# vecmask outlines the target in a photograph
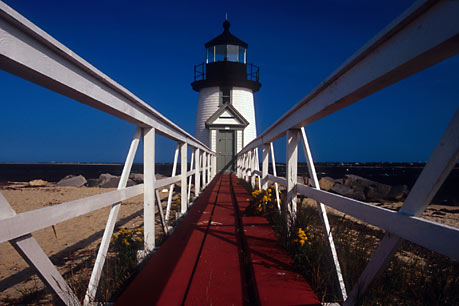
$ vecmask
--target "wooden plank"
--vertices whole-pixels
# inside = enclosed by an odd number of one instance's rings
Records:
[[[143,193],[144,185],[140,184],[121,190],[117,190],[104,193],[77,200],[66,202],[59,204],[17,214],[14,216],[5,218],[0,221],[0,243],[8,241],[38,230],[60,223],[85,214],[108,206],[121,201],[125,200]]]
[[[144,128],[143,131],[144,159],[144,250],[146,254],[154,250],[155,246],[155,186],[154,188],[155,180],[155,128]]]
[[[201,187],[200,188],[201,178],[201,163],[200,165],[201,159],[201,153],[199,148],[195,148],[195,163],[196,167],[195,180],[195,193],[196,197],[198,197],[200,193]]]
[[[244,153],[265,143],[271,142],[283,136],[290,128],[300,128],[320,119],[354,103],[372,94],[450,57],[457,55],[459,51],[459,1],[434,1],[426,0],[416,2],[359,50],[310,93],[281,117],[258,137],[246,146],[240,153]]]
[[[243,305],[244,299],[243,293],[244,289],[241,270],[242,269],[239,257],[240,250],[237,233],[235,212],[231,196],[230,181],[229,174],[221,175],[221,182],[214,208],[208,217],[209,223],[204,242],[196,264],[196,268],[193,274],[186,297],[181,305]]]
[[[190,171],[187,172],[187,176],[189,179],[187,187],[188,187],[187,195],[188,203],[192,202],[191,201],[191,193],[192,175],[196,172],[193,170],[194,160],[194,149],[191,154],[190,167]]]
[[[405,202],[400,209],[398,215],[409,215],[420,216],[428,206],[442,184],[455,165],[459,157],[459,108],[455,113],[433,153],[407,197]],[[385,268],[399,246],[400,238],[391,236],[389,237],[386,233],[387,239],[383,240],[359,278],[350,295],[346,302],[347,305],[354,305],[358,300],[366,291],[374,280]],[[433,230],[425,233],[424,239],[430,243],[434,244],[430,249],[437,251],[437,244],[441,239],[446,245],[452,244],[456,250],[451,251],[457,256],[459,241],[456,237],[452,237],[443,232],[440,239],[438,235],[438,230]],[[389,231],[405,238],[405,233],[400,233]],[[438,246],[441,254],[444,250],[445,246]],[[423,246],[423,241],[419,242],[408,239]],[[453,240],[442,240],[447,237]],[[410,232],[414,229],[408,228]]]
[[[341,294],[344,301],[347,297],[347,292],[342,274],[338,257],[335,245],[328,218],[324,204],[320,202],[317,202],[317,206],[324,233],[328,240],[329,244],[328,244],[335,268],[337,278],[340,288]],[[309,173],[313,181],[313,187],[320,191],[320,186],[310,148],[309,144],[304,127],[301,130],[302,141],[303,149],[308,167]]]
[[[202,160],[203,166],[202,176],[203,188],[206,188],[207,184],[207,177],[206,173],[207,169],[207,153],[205,152],[203,152]]]
[[[297,189],[298,193],[323,203],[341,212],[378,227],[389,232],[427,248],[455,259],[459,259],[459,248],[456,247],[459,245],[459,229],[430,221],[418,217],[401,214],[395,211],[373,205],[322,190],[318,190],[302,184],[298,184]]]
[[[218,179],[212,182],[209,189],[203,192],[196,202],[191,208],[180,224],[175,228],[173,233],[161,246],[144,267],[136,276],[116,302],[116,305],[182,305],[185,297],[186,291],[193,273],[196,262],[199,258],[200,251],[209,223],[209,219],[216,200],[219,182]]]
[[[165,218],[167,223],[169,223],[170,212],[172,201],[174,186],[174,184],[171,184],[169,188],[168,200],[167,201],[166,213]],[[176,176],[176,172],[180,147],[180,143],[177,143],[174,155],[172,172],[171,177],[171,178]],[[182,176],[178,176],[180,181]],[[156,187],[154,188],[158,188],[160,187]]]
[[[300,134],[299,130],[295,129],[296,130],[288,130],[286,138],[286,158],[287,162],[286,166],[287,194],[287,205],[280,206],[283,210],[282,212],[284,215],[285,220],[290,228],[290,222],[296,218],[297,204],[297,187],[296,189],[297,181],[298,147],[299,135]]]
[[[103,266],[104,266],[106,256],[110,243],[111,239],[118,215],[121,204],[121,201],[113,205],[110,211],[106,226],[101,241],[89,282],[84,301],[84,305],[90,305],[95,299],[100,278]],[[141,128],[137,128],[130,146],[122,172],[118,186],[118,190],[124,189],[126,187],[129,176],[140,139],[141,135]]]
[[[159,134],[172,139],[185,142],[194,147],[198,147],[205,151],[212,152],[209,148],[169,120],[149,105],[101,72],[18,13],[4,3],[0,1],[0,54],[2,58],[0,65],[1,69],[85,104],[142,127],[155,127]]]
[[[283,177],[279,177],[269,174],[268,175],[268,180],[271,181],[276,182],[274,183],[279,184],[283,186],[287,186],[287,179]]]
[[[35,239],[29,232],[28,234],[18,237],[9,241],[10,243],[21,256],[37,274],[44,283],[47,286],[54,292],[61,301],[63,303],[67,305],[80,305],[79,301],[72,290],[67,284],[63,278],[49,258],[44,252]],[[10,205],[0,192],[0,219],[17,215]]]
[[[244,213],[249,204],[247,191],[233,179],[232,184],[241,222],[241,230],[244,234],[244,239],[246,248],[243,252],[248,254],[247,259],[251,265],[253,272],[253,282],[257,297],[257,305],[321,305],[317,297],[312,290],[309,285],[302,276],[294,272],[291,259],[280,242],[270,223],[265,217],[257,216],[249,216]]]
[[[181,175],[175,175],[177,176],[163,178],[158,180],[155,180],[155,184],[154,185],[155,189],[159,189],[163,187],[168,186],[175,183],[179,182],[181,179]]]
[[[180,212],[182,215],[186,213],[188,206],[187,184],[187,166],[188,168],[187,161],[187,144],[185,143],[180,143],[180,147],[181,167],[181,208]]]
[[[261,162],[261,188],[265,189],[264,190],[268,189],[268,178],[269,158],[269,144],[264,144],[263,147],[263,154]]]
[[[274,177],[277,177],[277,172],[275,159],[273,143],[272,142],[268,145],[270,145],[270,148],[272,163]],[[279,210],[281,209],[280,206],[279,190],[278,186],[278,182],[275,182],[276,196],[276,202]]]

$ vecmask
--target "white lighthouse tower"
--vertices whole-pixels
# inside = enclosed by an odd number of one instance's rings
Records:
[[[223,24],[223,33],[206,43],[206,62],[195,66],[194,81],[191,85],[194,90],[199,92],[195,131],[195,137],[217,152],[217,171],[233,171],[235,154],[256,137],[256,129],[253,93],[259,90],[261,86],[259,82],[259,67],[247,63],[247,44],[233,35],[229,31],[230,23],[226,20]]]

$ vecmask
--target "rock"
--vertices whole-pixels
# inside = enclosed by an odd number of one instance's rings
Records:
[[[38,179],[34,180],[28,182],[29,186],[34,187],[38,187],[49,186],[50,184],[50,183],[44,180]]]
[[[369,200],[379,200],[388,198],[389,194],[391,190],[391,186],[373,181],[367,179],[356,175],[346,175],[345,186],[351,187],[355,190],[363,190],[368,201]]]
[[[96,186],[100,188],[117,188],[120,180],[120,176],[116,176],[106,173],[100,175]],[[135,181],[131,180],[133,179],[128,179],[127,183],[127,187],[131,186],[136,185]]]
[[[132,173],[129,175],[129,179],[130,179],[136,183],[137,184],[142,184],[144,181],[144,175],[139,173]]]
[[[56,182],[56,186],[65,186],[76,187],[80,187],[84,186],[87,182],[87,181],[82,175],[76,176],[72,175],[68,175],[62,179],[57,183]]]
[[[392,186],[388,196],[388,198],[392,199],[399,200],[403,199],[409,192],[407,185],[394,185],[396,186]]]
[[[108,173],[104,173],[99,176],[98,182],[97,186],[101,188],[117,188],[120,178],[119,176],[115,176]]]
[[[335,184],[335,180],[332,178],[328,177],[324,177],[319,180],[320,189],[321,188],[322,190],[329,191]]]
[[[365,201],[366,199],[365,195],[362,189],[354,189],[348,186],[339,184],[336,184],[329,190],[346,197],[347,197],[362,201]]]
[[[99,179],[87,179],[87,186],[90,187],[97,187],[99,182]]]

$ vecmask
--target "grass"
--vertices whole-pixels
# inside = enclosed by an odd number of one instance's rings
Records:
[[[372,285],[358,305],[459,305],[459,262],[409,242],[405,240],[384,271]],[[270,221],[293,259],[297,272],[303,274],[322,302],[342,301],[337,280],[328,245],[328,240],[323,231],[317,208],[308,200],[303,200],[304,205],[299,205],[296,219],[290,231],[285,229],[283,219],[275,206],[270,204],[272,200],[268,198],[265,204],[267,208],[259,209],[260,201],[266,193],[262,192],[252,197],[253,211],[266,216]],[[341,268],[348,293],[357,280],[384,235],[383,231],[347,216],[329,213],[329,218]]]

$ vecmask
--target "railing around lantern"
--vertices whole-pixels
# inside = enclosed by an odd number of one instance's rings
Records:
[[[206,146],[180,128],[143,101],[95,68],[4,3],[0,1],[0,69],[25,79],[92,107],[134,124],[138,127],[132,140],[117,190],[48,207],[17,214],[0,192],[0,242],[10,242],[18,252],[30,265],[34,267],[45,284],[51,288],[62,302],[68,305],[78,305],[79,301],[56,268],[30,233],[111,205],[111,209],[91,276],[84,303],[93,304],[105,259],[122,201],[140,194],[144,193],[144,241],[145,255],[155,249],[155,205],[160,219],[163,230],[167,235],[173,183],[181,182],[181,200],[180,215],[185,214],[190,204],[191,180],[194,175],[194,192],[197,197],[216,174],[216,154]],[[155,134],[177,141],[172,176],[155,181]],[[144,184],[126,187],[128,178],[141,136],[144,144]],[[164,214],[157,189],[171,185],[165,214]],[[180,153],[181,175],[176,175],[176,169]],[[188,146],[193,149],[188,170]]]
[[[251,64],[247,64],[247,79],[251,81],[255,81],[258,82],[259,80],[259,66],[258,66]]]
[[[311,152],[304,127],[316,121],[422,70],[459,53],[459,1],[418,1],[349,59],[328,78],[259,136],[240,151],[237,157],[237,175],[255,185],[254,176],[260,177],[258,188],[267,188],[269,180],[286,188],[287,200],[285,205],[280,206],[288,227],[290,219],[295,217],[297,193],[318,201],[318,209],[335,267],[345,305],[352,305],[365,294],[369,286],[384,269],[403,239],[405,239],[454,259],[459,259],[459,229],[419,218],[457,162],[459,155],[459,109],[455,114],[426,165],[399,211],[394,211],[325,191],[320,189]],[[385,236],[348,296],[324,205],[329,206],[339,211],[385,230]],[[277,177],[272,142],[286,136],[286,177]],[[301,139],[313,187],[297,183],[298,146]],[[262,147],[262,171],[259,170],[258,147]],[[268,174],[268,163],[271,154],[274,175]]]
[[[200,63],[202,64],[195,65],[194,68],[194,81],[198,81],[205,80],[206,78],[206,63]]]

